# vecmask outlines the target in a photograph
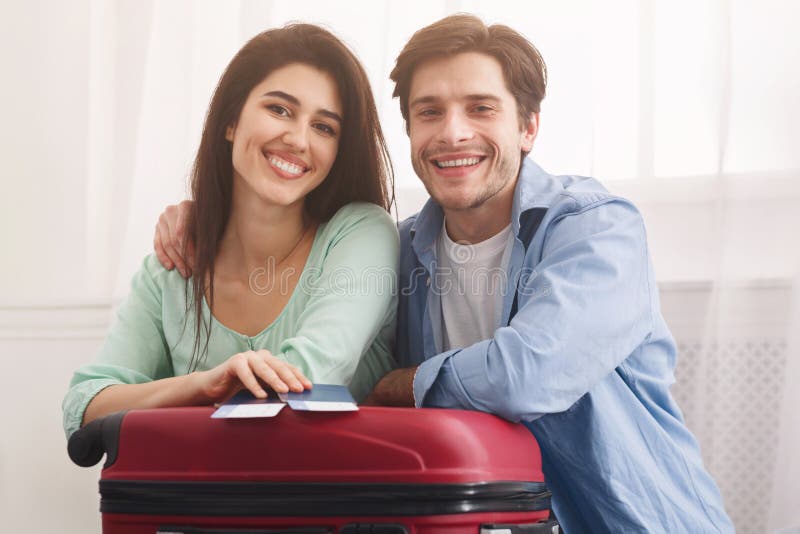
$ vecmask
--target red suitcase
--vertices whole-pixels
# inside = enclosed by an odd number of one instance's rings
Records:
[[[103,533],[282,533],[397,534],[494,533],[498,534],[558,532],[558,526],[549,521],[549,493],[545,488],[538,445],[527,429],[484,413],[454,410],[361,407],[360,411],[340,413],[302,412],[284,408],[276,417],[264,419],[212,419],[210,406],[121,412],[96,421],[75,433],[69,441],[69,456],[80,465],[95,465],[105,452],[107,456],[100,482]]]

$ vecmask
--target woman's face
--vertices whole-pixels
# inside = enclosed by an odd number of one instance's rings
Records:
[[[290,206],[303,201],[306,195],[323,181],[333,165],[337,152],[343,117],[341,101],[335,81],[329,74],[309,65],[296,63],[287,65],[272,72],[250,92],[236,124],[229,126],[225,138],[232,143],[232,160],[234,171],[234,188],[246,188],[267,203],[284,206]]]

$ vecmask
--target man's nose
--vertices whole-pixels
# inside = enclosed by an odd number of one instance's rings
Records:
[[[469,120],[462,112],[448,112],[444,117],[438,137],[439,143],[454,145],[472,139],[474,133]]]

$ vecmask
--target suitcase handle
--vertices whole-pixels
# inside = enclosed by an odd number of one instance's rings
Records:
[[[156,534],[334,534],[332,529],[325,527],[320,527],[277,529],[249,529],[245,528],[241,529],[233,528],[209,528],[185,526],[161,526],[156,532]]]
[[[551,520],[543,523],[527,524],[482,524],[480,534],[561,534],[560,524],[555,520]]]
[[[120,427],[127,411],[120,411],[101,418],[96,419],[73,433],[68,442],[68,453],[71,460],[80,467],[90,467],[96,465],[102,458],[105,453],[107,457],[104,467],[109,467],[116,460],[119,442]]]

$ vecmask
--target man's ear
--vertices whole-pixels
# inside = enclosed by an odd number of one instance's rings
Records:
[[[235,126],[234,125],[230,125],[226,128],[225,135],[225,139],[229,141],[229,142],[233,142]]]
[[[531,113],[529,120],[523,125],[523,129],[521,133],[521,150],[527,153],[531,151],[536,137],[538,133],[539,125],[539,112]]]

